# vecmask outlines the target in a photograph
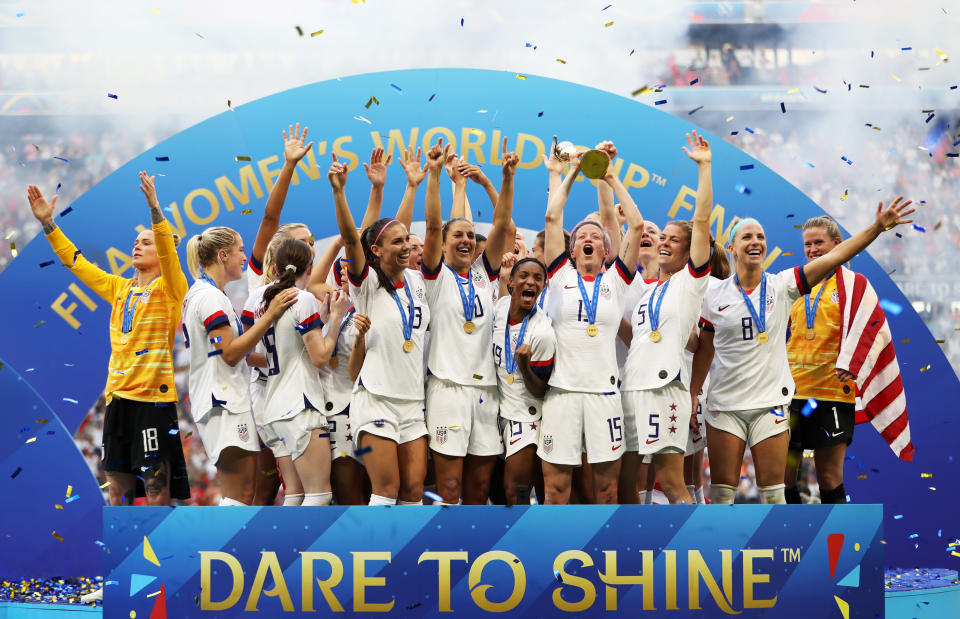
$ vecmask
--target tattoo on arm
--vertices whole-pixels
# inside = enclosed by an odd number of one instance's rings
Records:
[[[163,221],[164,217],[161,210],[160,210],[159,206],[151,206],[150,208],[152,224],[157,224]]]
[[[55,223],[52,218],[42,222],[42,229],[45,234],[49,234],[54,231],[58,227]]]

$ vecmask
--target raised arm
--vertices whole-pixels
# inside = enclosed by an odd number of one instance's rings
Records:
[[[392,155],[384,160],[384,148],[374,148],[371,153],[370,162],[363,164],[368,178],[372,184],[366,212],[361,227],[361,231],[380,218],[383,196],[383,192],[386,180],[387,167],[392,162]]]
[[[458,158],[453,158],[444,162],[444,167],[450,178],[452,183],[453,193],[453,199],[451,208],[450,219],[459,218],[465,218],[473,222],[472,210],[467,206],[466,187],[467,177],[460,173],[460,167],[462,160]]]
[[[443,227],[439,186],[440,176],[445,160],[453,155],[449,153],[450,145],[443,147],[443,139],[439,138],[437,143],[427,153],[427,168],[428,174],[425,204],[426,231],[424,241],[424,250],[422,261],[424,270],[433,272],[439,267],[442,257],[442,225]]]
[[[563,177],[562,177],[565,166],[563,162],[558,158],[557,147],[557,136],[554,134],[551,149],[549,155],[544,155],[543,158],[544,165],[548,171],[548,194],[552,195],[561,184]]]
[[[700,330],[699,343],[694,354],[692,368],[690,385],[691,401],[692,410],[690,424],[692,428],[697,428],[696,421],[697,399],[713,361],[714,353],[714,332],[705,328]]]
[[[618,255],[632,275],[635,274],[640,246],[640,240],[643,230],[643,217],[634,201],[615,173],[611,155],[611,163],[608,167],[604,180],[610,185],[620,202],[621,208],[626,218],[628,228],[622,243],[618,249]],[[610,218],[619,235],[619,225],[616,210],[611,207],[606,219],[601,211],[601,217],[604,222],[604,227],[607,228],[607,222]],[[601,149],[609,155],[617,153],[611,142],[600,145],[606,147]],[[616,243],[616,237],[611,239],[612,245]]]
[[[307,285],[307,289],[312,291],[315,286],[325,283],[333,265],[339,252],[344,246],[342,237],[337,237],[332,241],[316,263],[314,265]]]
[[[148,176],[145,171],[140,171],[140,189],[144,194],[151,213],[151,220],[154,233],[154,242],[157,252],[163,283],[167,288],[172,298],[181,304],[190,286],[189,285],[180,264],[173,232],[162,213],[155,189],[154,176]]]
[[[299,292],[297,288],[289,288],[276,295],[262,316],[239,336],[234,338],[230,324],[224,324],[211,330],[208,334],[216,349],[221,350],[221,359],[230,366],[234,367],[252,351],[266,332],[272,325],[297,299]]]
[[[366,352],[365,335],[371,325],[369,317],[363,314],[356,313],[353,318],[357,333],[352,351],[348,361],[348,372],[351,380],[356,381],[359,376],[365,357]]]
[[[461,174],[479,184],[485,191],[493,207],[496,208],[499,199],[499,195],[493,184],[479,166],[470,164],[464,162],[458,167]],[[465,206],[470,211],[468,199]]]
[[[312,365],[317,368],[321,368],[327,365],[336,346],[337,339],[339,335],[339,325],[349,307],[349,296],[341,290],[329,294],[329,314],[327,320],[328,328],[325,336],[320,329],[314,329],[304,334],[304,343]]]
[[[419,186],[426,176],[426,170],[421,164],[421,149],[417,147],[415,156],[413,146],[409,146],[407,150],[401,153],[401,165],[404,170],[407,180],[405,191],[395,218],[410,230],[412,223],[416,194]]]
[[[108,273],[87,260],[55,223],[53,217],[58,196],[54,196],[49,204],[36,185],[29,185],[27,194],[29,203],[34,216],[41,224],[46,237],[63,265],[70,269],[79,280],[89,287],[103,299],[112,304],[115,300],[116,292],[125,280],[119,276]]]
[[[563,231],[563,221],[564,207],[569,195],[570,190],[576,177],[580,173],[579,159],[572,168],[569,174],[549,196],[545,219],[544,256],[549,267],[552,263],[567,250],[565,243]]]
[[[702,135],[693,130],[692,135],[685,134],[690,148],[683,147],[684,152],[698,165],[698,182],[696,202],[692,220],[692,230],[690,244],[690,260],[697,267],[703,266],[710,258],[711,246],[710,242],[709,219],[713,204],[712,174],[711,170],[712,162],[712,154],[709,145]]]
[[[502,184],[494,212],[493,223],[484,252],[488,263],[493,270],[498,271],[505,251],[513,249],[513,242],[507,243],[507,233],[515,237],[514,227],[512,223],[514,185],[514,178],[519,159],[516,153],[507,151],[507,138],[504,136],[502,144]]]
[[[802,268],[808,284],[812,287],[821,281],[843,263],[847,262],[871,244],[883,231],[891,229],[897,225],[912,223],[913,219],[901,219],[915,212],[913,208],[908,208],[912,201],[908,200],[904,202],[903,196],[898,196],[888,207],[884,208],[883,203],[878,203],[875,221],[865,229],[839,244],[826,254],[807,263]]]
[[[251,260],[256,263],[262,264],[268,246],[279,227],[280,217],[291,180],[298,162],[303,158],[313,145],[312,141],[304,145],[308,129],[304,127],[301,134],[299,122],[294,129],[293,125],[283,132],[285,162],[268,197],[263,215],[251,253]]]
[[[616,257],[622,255],[621,246],[626,250],[626,242],[621,243],[622,230],[613,200],[598,201],[600,221],[611,242],[610,254],[606,261],[611,261]],[[599,143],[596,148],[606,153],[609,160],[606,175],[598,184],[598,188],[604,182],[613,189],[612,179],[619,179],[616,175],[613,160],[617,154],[617,150],[612,141],[607,141]],[[623,209],[629,225],[630,221],[628,209],[625,205]],[[642,217],[640,223],[640,230],[642,233]],[[639,244],[639,232],[636,239]]]
[[[337,161],[336,154],[333,154],[333,162],[328,173],[328,179],[332,187],[338,228],[343,242],[345,254],[349,261],[348,270],[353,277],[357,279],[361,277],[366,266],[366,261],[360,241],[360,235],[356,228],[345,194],[345,188],[348,172],[347,167]]]

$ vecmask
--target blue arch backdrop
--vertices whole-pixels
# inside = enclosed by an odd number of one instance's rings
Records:
[[[234,226],[251,244],[270,188],[282,164],[281,129],[296,121],[308,126],[315,147],[299,166],[282,219],[308,222],[319,237],[335,234],[335,222],[326,173],[333,151],[354,170],[376,145],[394,153],[409,143],[425,146],[442,136],[499,184],[498,147],[503,135],[521,155],[515,214],[518,225],[540,230],[546,198],[546,173],[539,161],[554,133],[583,146],[613,138],[619,147],[618,172],[647,217],[657,222],[690,215],[697,172],[682,152],[683,134],[697,126],[620,96],[569,83],[539,77],[481,70],[427,69],[366,74],[299,87],[229,110],[176,135],[127,163],[78,199],[56,220],[87,257],[114,272],[132,274],[129,255],[138,227],[150,223],[135,173],[142,168],[158,176],[159,195],[170,220],[182,233],[193,234],[210,224]],[[0,277],[6,296],[0,323],[0,383],[5,404],[0,421],[1,468],[0,494],[17,503],[0,514],[0,555],[17,559],[1,563],[0,576],[99,573],[100,494],[80,454],[69,439],[103,388],[108,355],[107,326],[110,308],[61,266],[42,238],[28,245]],[[847,489],[854,502],[884,503],[887,564],[945,566],[949,560],[948,541],[960,533],[947,505],[960,489],[951,450],[958,428],[957,418],[943,405],[960,400],[960,383],[928,330],[884,270],[869,255],[855,258],[852,267],[868,276],[880,296],[903,306],[902,314],[888,316],[898,347],[916,451],[914,463],[899,462],[876,432],[861,425],[846,465]],[[738,149],[708,133],[714,152],[715,205],[711,227],[724,239],[734,217],[756,216],[766,227],[772,270],[792,267],[804,260],[797,224],[824,212],[796,188]],[[568,224],[597,207],[590,181],[578,181],[567,209]],[[399,204],[404,184],[401,169],[391,166],[385,193],[385,214]],[[347,186],[356,217],[367,201],[367,179],[355,171]],[[480,206],[486,201],[478,191],[471,201]],[[76,499],[65,504],[68,485]],[[415,219],[422,219],[422,194]],[[873,204],[858,203],[854,208],[873,209]]]

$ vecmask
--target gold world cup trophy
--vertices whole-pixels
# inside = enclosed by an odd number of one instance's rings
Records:
[[[583,174],[588,178],[596,180],[604,177],[611,158],[601,150],[593,149],[583,153],[580,159],[580,168]],[[577,148],[572,142],[564,141],[555,145],[554,150],[555,157],[561,161],[568,162],[573,158],[577,156]]]

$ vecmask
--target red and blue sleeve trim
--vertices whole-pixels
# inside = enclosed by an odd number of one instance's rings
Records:
[[[636,274],[631,274],[629,269],[625,263],[618,257],[614,262],[616,269],[620,276],[628,285],[631,284]]]
[[[530,366],[533,373],[542,376],[551,374],[554,366],[554,358],[550,358],[550,359],[530,362]]]
[[[810,286],[806,277],[804,270],[802,266],[794,267],[794,273],[797,286],[801,296],[810,293]]]
[[[499,276],[499,271],[493,269],[488,259],[486,251],[482,252],[482,260],[484,268],[491,282],[497,280]]]
[[[420,269],[425,279],[430,280],[435,280],[439,275],[441,271],[443,266],[443,262],[442,258],[438,262],[435,269],[430,269],[423,260],[422,262],[421,260]]]
[[[249,259],[248,264],[250,268],[256,275],[261,276],[263,273],[263,266],[261,262],[251,255]]]
[[[347,271],[349,280],[352,284],[356,286],[360,286],[368,275],[369,271],[369,265],[370,264],[366,263],[362,272],[359,277],[360,278],[355,278],[353,274],[348,267]]]
[[[692,260],[688,259],[688,268],[691,275],[695,278],[699,278],[708,275],[710,272],[710,262],[709,258],[704,264],[699,267],[695,266]]]
[[[296,326],[297,331],[302,335],[307,333],[316,328],[323,328],[323,323],[318,313],[314,313]]]
[[[222,310],[216,312],[204,320],[204,327],[208,333],[214,329],[225,324],[229,324],[229,319]]]
[[[705,318],[701,316],[699,320],[699,325],[700,329],[710,332],[715,332],[715,327],[710,321]]]
[[[255,316],[252,311],[247,310],[243,310],[241,317],[241,323],[247,326],[252,326],[255,322]]]
[[[569,254],[566,252],[557,257],[548,267],[548,278],[552,278],[569,259]]]

